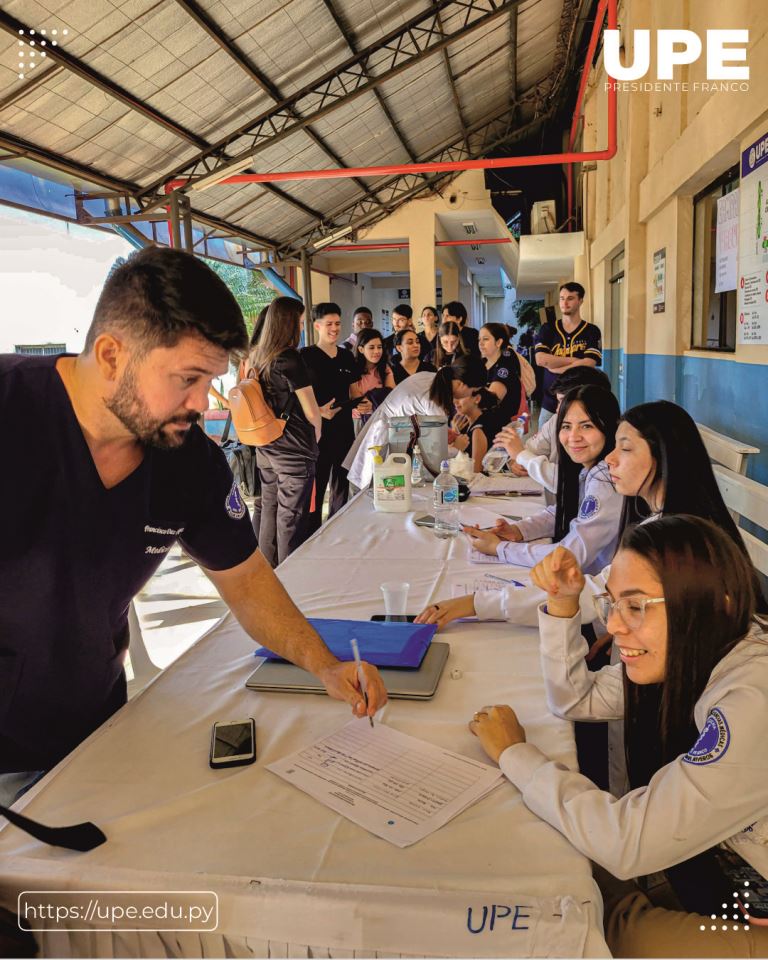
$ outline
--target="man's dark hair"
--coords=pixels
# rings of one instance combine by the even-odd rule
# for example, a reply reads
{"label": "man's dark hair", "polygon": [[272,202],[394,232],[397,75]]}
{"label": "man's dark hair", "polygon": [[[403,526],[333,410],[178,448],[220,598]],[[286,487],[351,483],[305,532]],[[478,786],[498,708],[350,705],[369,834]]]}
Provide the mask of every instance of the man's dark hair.
{"label": "man's dark hair", "polygon": [[466,308],[460,301],[452,301],[444,305],[443,310],[448,316],[462,319],[466,322],[468,316]]}
{"label": "man's dark hair", "polygon": [[373,314],[371,310],[367,307],[363,305],[356,307],[352,315],[354,319],[354,317],[360,314],[365,314],[372,318]]}
{"label": "man's dark hair", "polygon": [[312,313],[314,321],[319,321],[328,315],[341,315],[341,309],[338,304],[331,302],[323,302],[316,304],[313,308]]}
{"label": "man's dark hair", "polygon": [[405,317],[407,319],[412,319],[413,315],[413,310],[411,306],[407,304],[399,304],[393,309],[392,313],[396,313],[401,316]]}
{"label": "man's dark hair", "polygon": [[585,296],[585,288],[579,283],[575,281],[570,281],[561,285],[559,289],[561,291],[564,289],[570,292],[578,294],[579,299],[583,300]]}
{"label": "man's dark hair", "polygon": [[86,337],[84,351],[90,353],[98,336],[111,331],[128,335],[143,353],[158,347],[174,347],[182,337],[196,334],[228,352],[243,350],[248,342],[247,330],[237,301],[222,279],[201,260],[184,251],[152,247],[134,253],[107,278],[96,306],[92,322]]}

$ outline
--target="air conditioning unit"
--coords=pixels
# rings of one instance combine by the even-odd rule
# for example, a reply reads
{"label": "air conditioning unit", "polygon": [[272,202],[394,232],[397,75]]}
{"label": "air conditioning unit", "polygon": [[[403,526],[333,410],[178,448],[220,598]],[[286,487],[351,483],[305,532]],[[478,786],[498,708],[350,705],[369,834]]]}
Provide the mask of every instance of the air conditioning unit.
{"label": "air conditioning unit", "polygon": [[543,234],[556,232],[556,204],[554,199],[534,202],[531,209],[531,234]]}

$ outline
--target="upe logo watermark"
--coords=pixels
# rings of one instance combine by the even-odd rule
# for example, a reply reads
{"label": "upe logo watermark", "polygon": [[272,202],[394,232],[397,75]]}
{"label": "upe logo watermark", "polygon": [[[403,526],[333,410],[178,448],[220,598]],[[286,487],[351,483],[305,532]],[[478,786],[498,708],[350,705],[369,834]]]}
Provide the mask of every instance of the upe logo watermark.
{"label": "upe logo watermark", "polygon": [[23,79],[37,67],[43,65],[48,54],[48,48],[58,47],[60,40],[69,35],[68,29],[61,29],[55,28],[50,30],[46,29],[34,30],[18,30],[17,59],[18,79]]}
{"label": "upe logo watermark", "polygon": [[[604,63],[606,72],[613,82],[606,82],[606,88],[626,90],[701,90],[711,92],[726,90],[748,91],[749,87],[750,69],[746,62],[749,33],[748,29],[707,29],[704,42],[697,33],[684,29],[662,29],[655,31],[655,77],[650,77],[652,44],[651,31],[647,29],[632,30],[631,62],[621,63],[621,31],[608,29],[604,35]],[[667,83],[674,80],[676,67],[696,63],[704,55],[706,59],[706,81]],[[648,76],[648,83],[637,83]]]}

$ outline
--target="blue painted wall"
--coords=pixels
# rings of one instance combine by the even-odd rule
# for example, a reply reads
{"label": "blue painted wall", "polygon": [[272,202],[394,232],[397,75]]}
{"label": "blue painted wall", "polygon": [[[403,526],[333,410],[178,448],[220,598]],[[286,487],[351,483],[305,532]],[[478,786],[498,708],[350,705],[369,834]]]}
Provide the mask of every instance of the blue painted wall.
{"label": "blue painted wall", "polygon": [[[768,485],[768,365],[738,363],[733,360],[701,357],[626,354],[617,350],[605,350],[604,355],[604,368],[611,378],[622,408],[626,409],[638,403],[660,399],[672,400],[685,408],[695,420],[719,432],[759,447],[762,453],[749,459],[747,475],[758,482]],[[623,382],[618,382],[618,362],[625,364]]]}

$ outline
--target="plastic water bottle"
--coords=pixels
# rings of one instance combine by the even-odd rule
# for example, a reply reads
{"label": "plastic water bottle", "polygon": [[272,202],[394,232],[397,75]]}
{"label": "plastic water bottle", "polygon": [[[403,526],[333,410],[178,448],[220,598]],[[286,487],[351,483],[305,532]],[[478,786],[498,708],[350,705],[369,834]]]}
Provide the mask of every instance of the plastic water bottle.
{"label": "plastic water bottle", "polygon": [[523,413],[514,421],[513,425],[516,432],[521,440],[523,439],[528,426],[529,414]]}
{"label": "plastic water bottle", "polygon": [[422,455],[418,444],[415,444],[413,449],[412,460],[411,487],[421,486],[424,481],[422,466]]}
{"label": "plastic water bottle", "polygon": [[441,473],[435,478],[433,486],[433,505],[435,520],[434,533],[440,539],[447,539],[456,537],[459,532],[459,489],[457,480],[450,472],[448,459],[441,462]]}

